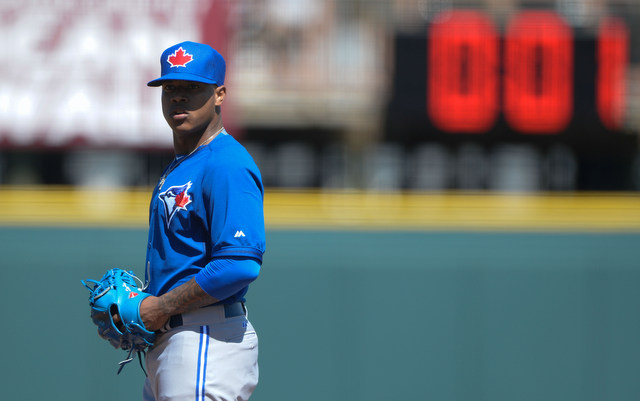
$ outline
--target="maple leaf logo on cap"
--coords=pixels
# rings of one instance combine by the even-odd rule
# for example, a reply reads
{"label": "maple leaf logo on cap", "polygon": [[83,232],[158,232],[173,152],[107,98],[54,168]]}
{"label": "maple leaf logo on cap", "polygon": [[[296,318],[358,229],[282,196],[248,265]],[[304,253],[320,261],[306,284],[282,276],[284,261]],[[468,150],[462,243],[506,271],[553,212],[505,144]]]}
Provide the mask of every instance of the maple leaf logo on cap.
{"label": "maple leaf logo on cap", "polygon": [[181,47],[172,54],[168,56],[167,60],[171,67],[186,67],[186,64],[193,60],[193,55],[188,53]]}

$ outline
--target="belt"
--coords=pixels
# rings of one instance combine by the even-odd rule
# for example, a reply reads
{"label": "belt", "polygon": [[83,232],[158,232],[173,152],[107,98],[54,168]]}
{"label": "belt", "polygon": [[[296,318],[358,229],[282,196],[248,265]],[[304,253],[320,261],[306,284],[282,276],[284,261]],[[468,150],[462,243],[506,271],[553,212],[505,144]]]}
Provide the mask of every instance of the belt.
{"label": "belt", "polygon": [[[229,318],[244,315],[246,315],[246,309],[243,302],[236,302],[232,304],[228,304],[223,305],[224,310],[225,318]],[[165,326],[165,329],[173,329],[179,327],[183,325],[183,321],[182,314],[178,314],[171,316],[168,322]],[[218,304],[213,306],[219,306]]]}

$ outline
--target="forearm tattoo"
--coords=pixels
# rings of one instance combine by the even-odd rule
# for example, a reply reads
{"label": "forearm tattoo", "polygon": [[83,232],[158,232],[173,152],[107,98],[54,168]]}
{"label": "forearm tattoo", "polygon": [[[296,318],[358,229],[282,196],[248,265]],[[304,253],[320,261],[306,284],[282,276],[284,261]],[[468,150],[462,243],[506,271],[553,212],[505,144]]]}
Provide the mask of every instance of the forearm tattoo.
{"label": "forearm tattoo", "polygon": [[161,306],[163,311],[168,314],[173,314],[182,313],[219,302],[219,300],[209,295],[198,285],[193,277],[191,280],[160,297]]}

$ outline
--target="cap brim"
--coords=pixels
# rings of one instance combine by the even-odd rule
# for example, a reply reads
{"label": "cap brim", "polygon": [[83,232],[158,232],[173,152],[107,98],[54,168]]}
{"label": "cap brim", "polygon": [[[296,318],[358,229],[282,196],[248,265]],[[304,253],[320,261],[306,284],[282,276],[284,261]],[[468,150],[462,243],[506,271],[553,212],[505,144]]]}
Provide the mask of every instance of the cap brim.
{"label": "cap brim", "polygon": [[147,86],[154,87],[161,86],[163,82],[171,80],[178,80],[199,82],[218,85],[217,81],[204,78],[198,75],[186,73],[170,73],[151,81],[147,83]]}

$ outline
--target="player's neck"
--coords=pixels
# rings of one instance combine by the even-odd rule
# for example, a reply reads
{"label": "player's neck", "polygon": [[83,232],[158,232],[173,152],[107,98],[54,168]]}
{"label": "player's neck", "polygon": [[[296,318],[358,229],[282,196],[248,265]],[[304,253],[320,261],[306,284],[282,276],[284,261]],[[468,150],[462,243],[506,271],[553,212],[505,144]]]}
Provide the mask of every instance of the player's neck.
{"label": "player's neck", "polygon": [[224,128],[221,123],[214,126],[215,127],[209,126],[200,136],[182,136],[174,134],[174,151],[176,155],[188,155],[194,152],[198,148],[209,143],[224,130]]}

